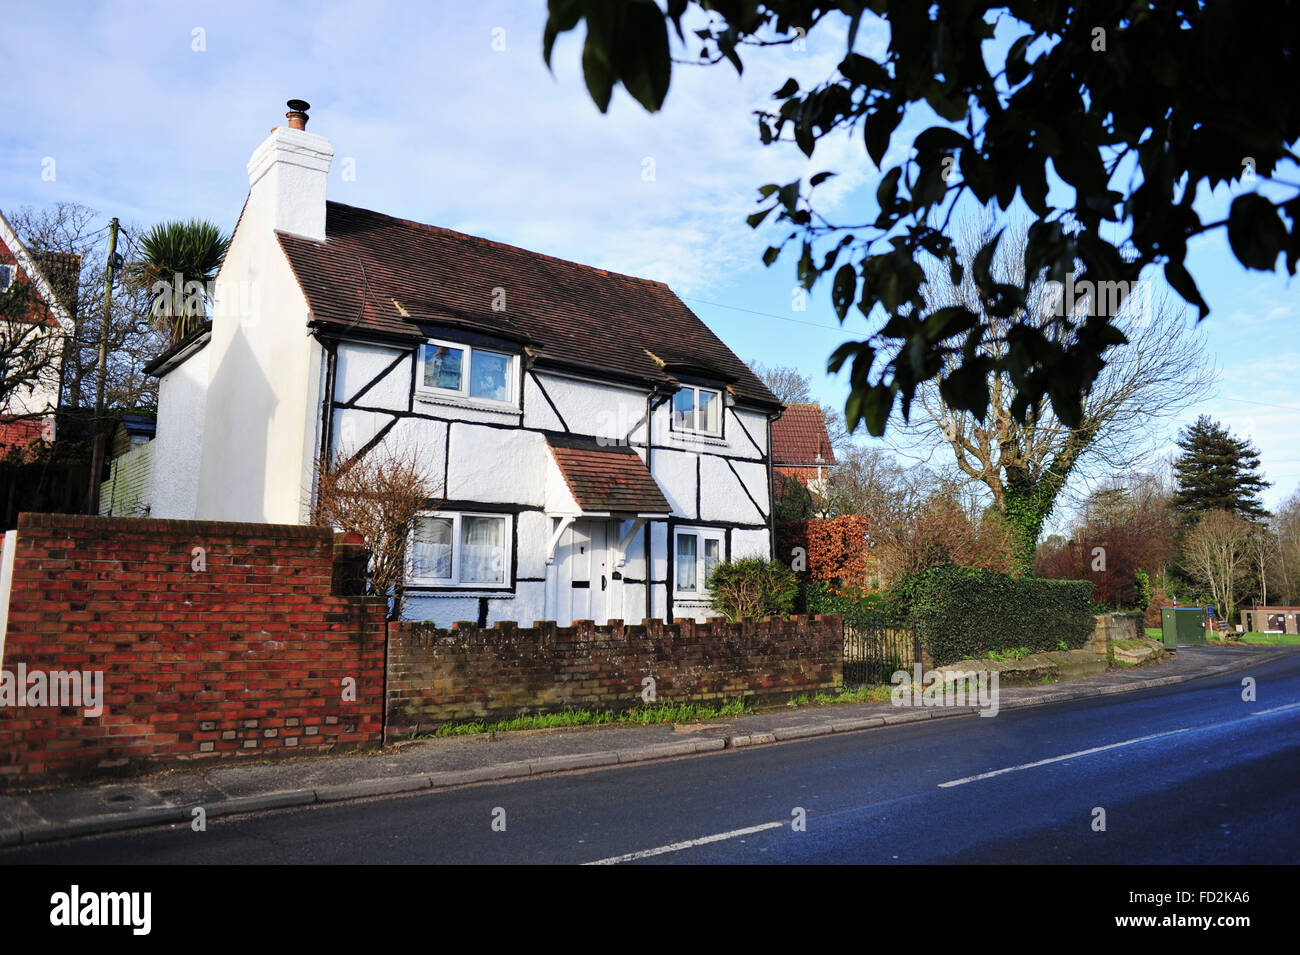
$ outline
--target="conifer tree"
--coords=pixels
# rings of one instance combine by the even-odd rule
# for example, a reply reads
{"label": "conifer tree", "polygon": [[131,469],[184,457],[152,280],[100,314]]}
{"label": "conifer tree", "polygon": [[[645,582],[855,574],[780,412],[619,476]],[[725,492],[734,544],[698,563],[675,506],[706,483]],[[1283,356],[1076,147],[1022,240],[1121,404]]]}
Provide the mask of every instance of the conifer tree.
{"label": "conifer tree", "polygon": [[1260,492],[1271,485],[1261,476],[1259,452],[1248,440],[1233,437],[1228,429],[1205,416],[1200,416],[1194,424],[1183,429],[1177,443],[1183,452],[1173,464],[1177,485],[1172,504],[1186,527],[1208,511],[1222,510],[1234,513],[1252,522],[1261,522],[1269,516],[1259,497]]}

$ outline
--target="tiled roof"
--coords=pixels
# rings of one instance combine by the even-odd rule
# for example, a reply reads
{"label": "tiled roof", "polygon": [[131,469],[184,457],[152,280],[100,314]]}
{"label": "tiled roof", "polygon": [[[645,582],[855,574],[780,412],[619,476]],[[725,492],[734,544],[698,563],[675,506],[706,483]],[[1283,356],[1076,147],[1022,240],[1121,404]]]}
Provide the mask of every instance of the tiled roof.
{"label": "tiled roof", "polygon": [[565,366],[672,385],[671,367],[678,365],[705,369],[719,381],[729,384],[738,398],[775,408],[778,402],[764,385],[665,284],[598,269],[453,231],[328,202],[324,243],[282,233],[277,235],[309,304],[314,322],[323,326],[415,340],[423,338],[419,326],[452,325],[468,331],[493,334],[527,344],[539,364]]}
{"label": "tiled roof", "polygon": [[547,440],[551,451],[575,499],[583,511],[594,512],[608,511],[642,514],[669,514],[672,510],[650,472],[633,449],[626,446],[602,446],[594,439],[549,433]]}
{"label": "tiled roof", "polygon": [[45,251],[34,251],[32,256],[61,302],[71,315],[76,315],[78,308],[78,302],[81,262],[81,256],[73,253]]}
{"label": "tiled roof", "polygon": [[833,464],[835,460],[824,419],[818,404],[797,404],[787,406],[781,416],[772,424],[772,457],[774,465],[816,466],[819,452],[825,465]]}

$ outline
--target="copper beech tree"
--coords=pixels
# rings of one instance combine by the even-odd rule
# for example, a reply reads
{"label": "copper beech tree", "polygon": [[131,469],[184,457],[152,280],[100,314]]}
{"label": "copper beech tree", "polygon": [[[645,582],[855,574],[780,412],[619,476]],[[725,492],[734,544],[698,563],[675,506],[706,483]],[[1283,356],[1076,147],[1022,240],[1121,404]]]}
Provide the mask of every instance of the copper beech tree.
{"label": "copper beech tree", "polygon": [[437,507],[432,500],[434,487],[417,448],[381,448],[351,458],[341,453],[332,462],[322,460],[316,474],[313,524],[361,534],[370,553],[368,572],[370,593],[390,597],[390,618],[399,618],[404,603],[408,564],[411,556],[408,552],[418,513]]}

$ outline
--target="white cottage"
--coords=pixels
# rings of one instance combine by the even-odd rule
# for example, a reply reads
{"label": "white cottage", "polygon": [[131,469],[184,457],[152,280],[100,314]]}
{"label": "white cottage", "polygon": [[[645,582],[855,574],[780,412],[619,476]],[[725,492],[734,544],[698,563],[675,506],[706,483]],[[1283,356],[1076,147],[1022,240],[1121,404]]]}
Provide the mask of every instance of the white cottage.
{"label": "white cottage", "polygon": [[399,447],[418,451],[437,488],[415,534],[405,615],[409,619],[534,622],[707,616],[706,574],[719,561],[746,555],[769,556],[772,544],[770,427],[781,406],[760,380],[664,285],[325,200],[332,150],[326,139],[305,131],[306,104],[291,100],[288,127],[274,129],[249,162],[250,192],[216,286],[212,322],[152,365],[161,380],[152,516],[297,523],[308,520],[316,462]]}

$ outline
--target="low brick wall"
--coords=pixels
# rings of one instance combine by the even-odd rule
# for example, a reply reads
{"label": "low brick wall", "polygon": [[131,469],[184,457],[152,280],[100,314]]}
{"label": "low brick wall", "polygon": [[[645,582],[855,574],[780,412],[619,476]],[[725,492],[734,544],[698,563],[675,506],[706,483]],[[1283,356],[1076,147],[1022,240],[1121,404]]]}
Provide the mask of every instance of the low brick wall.
{"label": "low brick wall", "polygon": [[342,595],[356,575],[348,572],[354,554],[335,559],[334,534],[323,528],[38,514],[20,516],[3,664],[12,694],[18,671],[103,674],[102,714],[90,717],[82,707],[0,704],[0,786],[28,785],[60,778],[212,757],[266,756],[378,745],[382,739],[385,620],[383,600]]}
{"label": "low brick wall", "polygon": [[432,730],[445,721],[473,718],[503,718],[557,711],[566,707],[623,710],[642,703],[643,679],[653,677],[656,701],[703,701],[749,697],[765,701],[838,688],[842,680],[842,625],[838,615],[771,620],[700,624],[681,619],[670,625],[653,619],[631,627],[618,622],[599,627],[584,621],[567,628],[545,623],[527,629],[503,622],[488,630],[461,623],[449,630],[412,622],[389,624],[386,738],[391,739]]}

